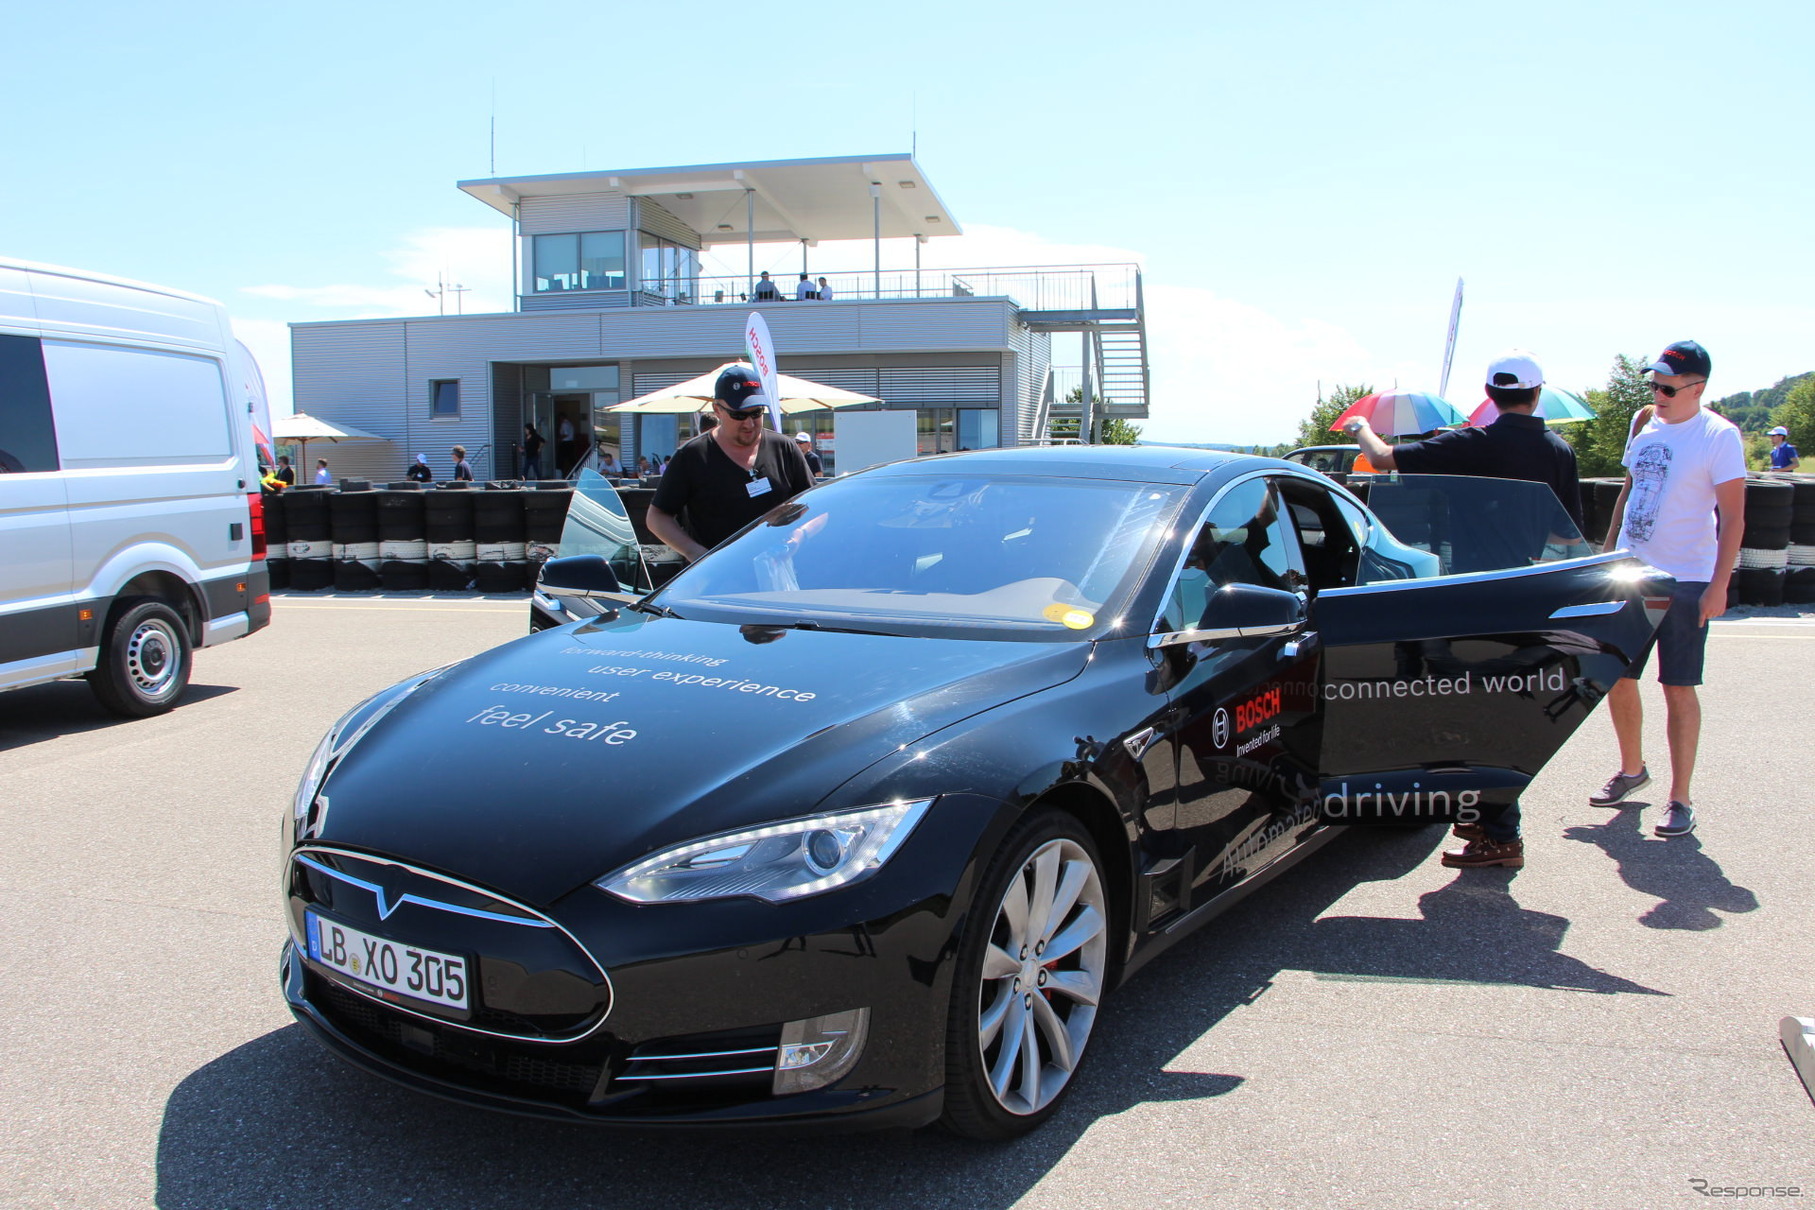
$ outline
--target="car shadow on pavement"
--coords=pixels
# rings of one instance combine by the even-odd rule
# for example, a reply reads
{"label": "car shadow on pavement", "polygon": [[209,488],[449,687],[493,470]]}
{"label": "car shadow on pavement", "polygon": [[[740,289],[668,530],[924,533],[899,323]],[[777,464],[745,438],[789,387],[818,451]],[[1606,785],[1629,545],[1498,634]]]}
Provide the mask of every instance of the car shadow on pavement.
{"label": "car shadow on pavement", "polygon": [[1660,901],[1637,919],[1645,926],[1657,929],[1704,931],[1720,928],[1725,922],[1716,912],[1739,914],[1757,910],[1760,901],[1752,890],[1731,883],[1718,863],[1706,853],[1695,834],[1668,838],[1648,836],[1642,831],[1641,803],[1631,803],[1599,825],[1577,825],[1564,830],[1565,839],[1594,844],[1618,863],[1618,875],[1631,888]]}
{"label": "car shadow on pavement", "polygon": [[[126,718],[106,711],[83,681],[65,680],[0,694],[0,753],[58,737],[113,727],[128,727],[151,720]],[[240,690],[238,686],[190,684],[173,711],[179,711],[204,701]]]}
{"label": "car shadow on pavement", "polygon": [[158,1143],[157,1204],[165,1210],[212,1210],[224,1206],[298,1207],[408,1205],[447,1210],[539,1210],[557,1207],[813,1207],[857,1205],[971,1208],[1012,1206],[1053,1170],[1091,1127],[1149,1102],[1212,1101],[1244,1084],[1239,1074],[1166,1070],[1180,1055],[1289,969],[1332,978],[1463,981],[1617,993],[1662,994],[1558,953],[1568,921],[1518,907],[1503,871],[1468,871],[1420,900],[1422,920],[1322,916],[1329,907],[1363,882],[1396,879],[1428,859],[1441,834],[1430,830],[1344,836],[1159,959],[1107,1001],[1093,1031],[1091,1052],[1060,1112],[1039,1131],[1008,1144],[979,1144],[935,1131],[813,1136],[624,1133],[511,1117],[447,1103],[388,1084],[331,1058],[294,1025],[254,1039],[192,1073],[169,1096]]}

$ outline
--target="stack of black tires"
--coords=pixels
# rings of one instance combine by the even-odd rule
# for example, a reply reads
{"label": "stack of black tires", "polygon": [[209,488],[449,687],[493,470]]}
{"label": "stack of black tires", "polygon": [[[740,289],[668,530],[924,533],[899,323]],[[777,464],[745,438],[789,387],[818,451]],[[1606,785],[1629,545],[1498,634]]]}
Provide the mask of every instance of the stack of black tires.
{"label": "stack of black tires", "polygon": [[270,587],[276,591],[290,588],[290,561],[288,547],[287,497],[285,492],[263,492],[262,503],[267,549],[267,569]]}
{"label": "stack of black tires", "polygon": [[525,585],[525,492],[514,485],[488,484],[487,489],[473,496],[476,559],[473,566],[475,587],[481,592],[494,593],[520,591]]}
{"label": "stack of black tires", "polygon": [[1624,482],[1623,478],[1583,479],[1580,484],[1582,513],[1584,518],[1584,537],[1590,542],[1598,545],[1606,539],[1613,511]]}
{"label": "stack of black tires", "polygon": [[377,494],[380,584],[387,591],[425,590],[430,586],[429,546],[425,526],[425,495],[422,484],[412,481],[403,481],[390,484]]}
{"label": "stack of black tires", "polygon": [[337,487],[307,485],[264,497],[269,572],[273,588],[310,591],[330,587],[340,591],[411,590],[518,592],[534,586],[542,564],[558,547],[573,489],[564,481],[441,484],[428,490],[416,482],[392,483],[376,489],[367,481],[345,480]]}
{"label": "stack of black tires", "polygon": [[1730,598],[1749,605],[1805,604],[1815,600],[1815,476],[1776,473],[1747,478],[1745,498],[1745,531]]}
{"label": "stack of black tires", "polygon": [[304,485],[288,489],[284,494],[291,588],[308,591],[329,587],[334,583],[329,506],[332,490],[326,486]]}
{"label": "stack of black tires", "polygon": [[1792,476],[1793,489],[1785,590],[1785,601],[1792,604],[1815,604],[1815,475]]}
{"label": "stack of black tires", "polygon": [[328,498],[333,568],[333,584],[337,591],[370,591],[379,587],[378,493],[373,491],[368,480],[346,480]]}
{"label": "stack of black tires", "polygon": [[524,569],[524,587],[534,587],[542,565],[557,552],[568,509],[572,499],[572,485],[565,481],[539,481],[528,484],[524,499],[524,513],[526,548],[526,561]]}
{"label": "stack of black tires", "polygon": [[425,496],[425,534],[429,557],[428,572],[430,588],[439,591],[462,591],[473,586],[473,564],[476,558],[474,503],[478,493],[470,490],[464,481],[444,485]]}

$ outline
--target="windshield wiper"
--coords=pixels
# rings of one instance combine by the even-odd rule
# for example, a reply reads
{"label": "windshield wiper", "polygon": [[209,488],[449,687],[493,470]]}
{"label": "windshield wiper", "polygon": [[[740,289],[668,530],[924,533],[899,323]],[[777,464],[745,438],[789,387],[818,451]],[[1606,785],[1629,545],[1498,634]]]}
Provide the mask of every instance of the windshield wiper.
{"label": "windshield wiper", "polygon": [[681,616],[669,607],[644,600],[638,600],[627,605],[626,608],[660,617],[677,618]]}
{"label": "windshield wiper", "polygon": [[837,633],[873,635],[888,637],[902,637],[899,632],[846,626],[833,626],[805,620],[789,623],[759,623],[763,626],[775,629],[790,629]]}

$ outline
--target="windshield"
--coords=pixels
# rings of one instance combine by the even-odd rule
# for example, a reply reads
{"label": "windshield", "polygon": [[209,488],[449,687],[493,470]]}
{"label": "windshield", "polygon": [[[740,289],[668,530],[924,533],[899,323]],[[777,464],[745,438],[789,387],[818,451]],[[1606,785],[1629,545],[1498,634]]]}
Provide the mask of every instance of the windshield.
{"label": "windshield", "polygon": [[856,628],[893,633],[993,639],[1070,639],[1116,625],[1132,589],[1186,493],[1178,487],[1090,480],[927,473],[862,476],[826,485],[780,508],[679,575],[653,599],[683,616],[755,624]]}
{"label": "windshield", "polygon": [[[1438,557],[1440,575],[1502,570],[1587,556],[1594,554],[1551,489],[1545,483],[1448,475],[1400,475],[1375,481],[1366,492],[1367,506],[1400,544]],[[1372,579],[1401,578],[1381,573]],[[1390,549],[1377,552],[1392,558]]]}
{"label": "windshield", "polygon": [[652,585],[640,551],[633,525],[618,494],[606,479],[593,470],[581,470],[576,480],[561,536],[559,551],[561,557],[594,553],[604,556],[627,591],[646,592]]}

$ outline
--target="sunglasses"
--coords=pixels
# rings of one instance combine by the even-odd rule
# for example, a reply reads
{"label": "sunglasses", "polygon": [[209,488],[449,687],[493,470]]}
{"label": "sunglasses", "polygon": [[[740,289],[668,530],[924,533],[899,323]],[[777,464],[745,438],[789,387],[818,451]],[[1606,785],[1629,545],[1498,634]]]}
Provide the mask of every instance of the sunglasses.
{"label": "sunglasses", "polygon": [[717,405],[726,416],[733,420],[744,421],[758,418],[765,414],[766,408],[760,406],[743,409],[733,409],[722,404]]}
{"label": "sunglasses", "polygon": [[1673,398],[1681,391],[1693,386],[1701,385],[1705,380],[1698,381],[1684,384],[1680,387],[1653,382],[1650,385],[1652,391],[1662,395],[1666,398]]}

